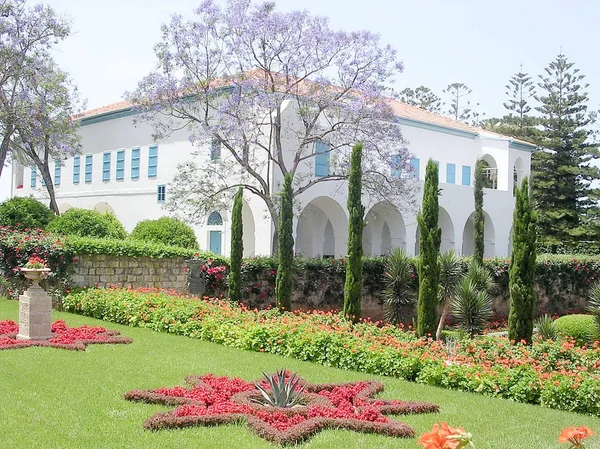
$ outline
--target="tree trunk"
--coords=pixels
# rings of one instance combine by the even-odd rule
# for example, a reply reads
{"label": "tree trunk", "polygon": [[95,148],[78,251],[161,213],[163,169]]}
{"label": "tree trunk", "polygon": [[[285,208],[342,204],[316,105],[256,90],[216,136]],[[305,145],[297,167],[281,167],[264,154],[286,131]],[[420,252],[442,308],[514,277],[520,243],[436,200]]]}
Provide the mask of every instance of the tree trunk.
{"label": "tree trunk", "polygon": [[446,297],[443,307],[436,332],[436,340],[440,340],[445,323],[445,321],[449,313],[451,299]]}
{"label": "tree trunk", "polygon": [[4,131],[4,135],[2,141],[0,145],[0,177],[3,171],[4,165],[6,161],[9,149],[10,138],[15,128],[11,125],[8,125]]}

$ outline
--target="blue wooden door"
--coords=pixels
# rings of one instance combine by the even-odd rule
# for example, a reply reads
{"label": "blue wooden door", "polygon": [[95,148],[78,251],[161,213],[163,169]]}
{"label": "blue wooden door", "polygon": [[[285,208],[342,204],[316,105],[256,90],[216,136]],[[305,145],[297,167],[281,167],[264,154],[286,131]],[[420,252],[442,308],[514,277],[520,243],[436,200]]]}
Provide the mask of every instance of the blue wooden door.
{"label": "blue wooden door", "polygon": [[210,248],[209,246],[210,251],[216,254],[221,254],[221,231],[210,231]]}

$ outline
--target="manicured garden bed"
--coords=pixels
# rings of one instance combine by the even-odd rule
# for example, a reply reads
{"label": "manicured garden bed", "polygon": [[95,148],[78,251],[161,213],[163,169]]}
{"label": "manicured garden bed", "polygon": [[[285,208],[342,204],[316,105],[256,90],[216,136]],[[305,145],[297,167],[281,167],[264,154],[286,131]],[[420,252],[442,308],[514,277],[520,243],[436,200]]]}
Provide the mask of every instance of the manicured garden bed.
{"label": "manicured garden bed", "polygon": [[521,402],[600,416],[600,347],[597,342],[592,348],[580,348],[569,342],[550,342],[513,346],[506,340],[488,337],[456,344],[452,350],[437,342],[416,339],[413,333],[394,327],[365,322],[353,326],[331,312],[290,313],[281,315],[275,310],[256,311],[221,300],[201,300],[176,296],[153,290],[89,289],[80,293],[67,296],[63,302],[68,310],[111,321],[211,341],[235,348],[276,354],[340,368],[395,377],[426,384],[510,399]]}
{"label": "manicured garden bed", "polygon": [[[246,448],[275,448],[240,424],[212,427],[192,427],[170,431],[147,431],[142,425],[150,415],[172,409],[161,405],[134,403],[124,400],[123,393],[136,389],[153,389],[180,385],[184,376],[211,373],[220,376],[240,377],[250,382],[258,377],[261,371],[272,372],[282,367],[298,372],[310,382],[353,382],[371,379],[382,381],[386,386],[381,398],[431,402],[440,405],[440,413],[402,416],[398,419],[414,428],[417,435],[429,431],[434,423],[444,421],[472,432],[478,447],[489,449],[557,449],[566,447],[558,443],[558,435],[565,427],[585,425],[600,431],[600,419],[493,398],[437,388],[395,379],[330,368],[270,354],[243,351],[193,339],[113,324],[108,327],[134,339],[130,345],[92,345],[85,351],[59,351],[43,348],[0,352],[0,409],[2,416],[0,439],[4,446],[16,449],[44,449],[55,447],[92,449],[176,447],[180,449],[225,447]],[[315,435],[303,448],[371,448],[417,449],[416,439],[403,439],[343,430],[327,430]],[[64,319],[69,326],[101,326],[106,324],[88,317],[55,312],[53,319]],[[0,319],[17,319],[18,302],[0,299]],[[599,443],[599,436],[589,438],[589,448]]]}

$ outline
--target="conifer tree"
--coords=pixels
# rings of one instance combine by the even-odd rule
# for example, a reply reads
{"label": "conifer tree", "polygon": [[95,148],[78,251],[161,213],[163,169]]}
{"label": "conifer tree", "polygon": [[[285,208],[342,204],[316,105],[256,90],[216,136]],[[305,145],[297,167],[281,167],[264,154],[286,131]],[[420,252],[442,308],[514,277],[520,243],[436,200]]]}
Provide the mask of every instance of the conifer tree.
{"label": "conifer tree", "polygon": [[418,262],[419,286],[417,332],[419,336],[435,335],[437,321],[438,295],[440,271],[438,259],[441,241],[441,229],[438,225],[439,207],[439,184],[438,165],[430,158],[426,168],[422,208],[417,217],[420,230],[419,245],[420,254]]}
{"label": "conifer tree", "polygon": [[284,181],[284,186],[281,199],[281,208],[279,218],[279,232],[278,259],[278,268],[276,278],[276,306],[281,310],[291,311],[291,302],[293,282],[292,277],[294,251],[293,250],[294,245],[293,234],[293,203],[292,174],[286,173]]}
{"label": "conifer tree", "polygon": [[516,201],[513,219],[513,248],[509,273],[510,310],[509,315],[509,339],[516,342],[523,340],[530,344],[532,338],[533,328],[533,317],[535,309],[536,297],[534,288],[535,282],[536,254],[536,223],[537,219],[530,197],[528,179],[524,178],[521,187],[516,189]]}
{"label": "conifer tree", "polygon": [[483,264],[484,251],[485,247],[485,239],[484,235],[485,225],[485,219],[483,209],[483,197],[484,175],[483,171],[485,163],[480,158],[476,163],[475,167],[474,188],[474,215],[473,219],[474,227],[474,250],[473,261],[481,265]]}
{"label": "conifer tree", "polygon": [[361,312],[362,298],[362,258],[363,254],[362,239],[364,224],[363,220],[364,214],[364,207],[362,203],[362,167],[361,165],[363,144],[358,143],[353,148],[349,176],[347,205],[349,213],[348,248],[348,256],[346,260],[346,275],[344,293],[343,315],[355,322],[359,320]]}
{"label": "conifer tree", "polygon": [[407,88],[400,92],[400,100],[405,103],[435,113],[441,113],[441,111],[443,104],[440,98],[430,89],[424,86],[420,86],[415,89]]}
{"label": "conifer tree", "polygon": [[532,160],[533,175],[532,180],[533,196],[538,214],[538,226],[541,243],[548,245],[571,244],[579,242],[595,242],[599,239],[597,233],[589,227],[597,211],[599,190],[591,184],[600,178],[600,170],[591,164],[600,157],[597,143],[593,143],[589,127],[592,117],[587,108],[588,95],[585,91],[588,85],[584,83],[584,77],[562,53],[545,69],[545,76],[540,76],[540,93],[535,98],[542,104],[536,109],[541,113],[542,137],[540,144],[543,149],[534,153]]}
{"label": "conifer tree", "polygon": [[240,187],[234,198],[231,222],[231,245],[230,262],[229,285],[229,298],[233,301],[240,302],[242,298],[241,295],[241,286],[242,282],[241,269],[243,254],[243,220],[242,216],[243,198],[243,187]]}

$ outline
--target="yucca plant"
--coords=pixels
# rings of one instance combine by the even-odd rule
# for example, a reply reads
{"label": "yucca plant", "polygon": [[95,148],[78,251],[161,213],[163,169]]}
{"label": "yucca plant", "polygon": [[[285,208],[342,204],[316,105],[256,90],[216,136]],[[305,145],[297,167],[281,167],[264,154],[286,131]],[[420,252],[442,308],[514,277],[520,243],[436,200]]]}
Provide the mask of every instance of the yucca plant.
{"label": "yucca plant", "polygon": [[556,341],[558,333],[555,323],[551,316],[546,314],[541,316],[535,321],[534,326],[537,330],[538,339],[543,341],[550,340]]}
{"label": "yucca plant", "polygon": [[457,286],[461,279],[463,272],[462,266],[460,260],[456,255],[454,249],[444,253],[439,256],[440,275],[439,300],[442,310],[436,332],[436,339],[440,341],[442,334],[446,319],[450,311],[451,301]]}
{"label": "yucca plant", "polygon": [[594,315],[596,324],[598,329],[600,329],[600,282],[596,282],[591,286],[588,302],[588,310]]}
{"label": "yucca plant", "polygon": [[394,324],[400,324],[406,316],[408,307],[414,303],[416,295],[415,282],[415,277],[410,258],[406,256],[401,249],[397,248],[387,257],[387,267],[384,273],[384,280],[386,287],[383,293],[384,307],[384,317],[387,322]]}
{"label": "yucca plant", "polygon": [[493,280],[493,278],[490,272],[485,266],[472,262],[469,266],[466,276],[475,286],[478,290],[483,291],[491,295],[497,287],[497,285]]}
{"label": "yucca plant", "polygon": [[452,303],[451,311],[462,329],[469,333],[472,337],[482,332],[486,323],[492,315],[492,304],[490,295],[485,290],[481,290],[468,275],[462,279],[457,288]]}
{"label": "yucca plant", "polygon": [[261,393],[263,397],[260,399],[251,399],[252,401],[265,406],[289,408],[299,404],[304,387],[300,383],[301,380],[296,373],[288,375],[287,371],[283,369],[272,375],[263,374],[269,386],[268,390],[257,384],[255,386]]}

